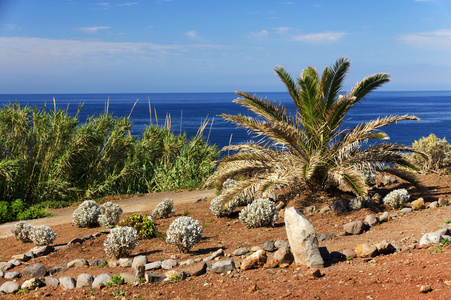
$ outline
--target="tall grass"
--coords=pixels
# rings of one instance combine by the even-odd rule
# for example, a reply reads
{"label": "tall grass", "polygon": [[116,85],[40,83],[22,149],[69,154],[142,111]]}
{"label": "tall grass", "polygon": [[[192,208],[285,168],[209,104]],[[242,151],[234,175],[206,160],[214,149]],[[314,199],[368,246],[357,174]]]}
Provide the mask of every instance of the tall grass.
{"label": "tall grass", "polygon": [[21,198],[28,206],[45,201],[64,200],[70,202],[116,194],[127,194],[199,188],[213,171],[211,162],[217,159],[219,154],[216,146],[208,144],[201,135],[207,123],[203,123],[197,135],[188,139],[184,133],[176,135],[170,131],[170,118],[166,119],[165,127],[150,123],[139,138],[130,135],[132,124],[128,117],[116,118],[107,112],[91,117],[81,124],[77,115],[71,116],[63,111],[32,108],[27,106],[21,108],[19,104],[10,104],[0,109],[0,200],[10,202]]}

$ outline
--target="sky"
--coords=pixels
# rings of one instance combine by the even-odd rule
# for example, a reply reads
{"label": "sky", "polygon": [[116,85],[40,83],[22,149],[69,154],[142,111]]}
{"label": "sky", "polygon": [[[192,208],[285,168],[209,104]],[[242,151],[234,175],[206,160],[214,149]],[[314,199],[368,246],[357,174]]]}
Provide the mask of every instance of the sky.
{"label": "sky", "polygon": [[276,92],[285,91],[284,86],[274,73],[274,67],[281,65],[296,79],[307,66],[313,66],[320,72],[340,57],[346,57],[352,62],[344,88],[348,89],[367,76],[379,72],[390,73],[393,79],[380,90],[406,91],[423,90],[451,90],[451,0],[445,0],[240,0],[102,0],[98,1],[76,0],[0,0],[0,94],[23,93],[135,93],[180,92]]}

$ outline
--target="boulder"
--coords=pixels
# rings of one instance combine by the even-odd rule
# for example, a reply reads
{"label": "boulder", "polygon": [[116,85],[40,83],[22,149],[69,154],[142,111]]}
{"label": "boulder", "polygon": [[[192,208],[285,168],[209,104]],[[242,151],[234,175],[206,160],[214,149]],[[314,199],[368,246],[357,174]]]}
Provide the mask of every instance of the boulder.
{"label": "boulder", "polygon": [[45,285],[45,283],[38,278],[33,278],[31,279],[27,280],[21,284],[21,289],[33,290],[40,287],[44,287]]}
{"label": "boulder", "polygon": [[420,246],[434,244],[438,244],[442,240],[442,236],[438,233],[434,232],[430,233],[427,233],[422,236],[419,243]]}
{"label": "boulder", "polygon": [[385,240],[375,244],[374,246],[376,247],[378,253],[381,254],[390,254],[396,252],[396,248],[390,243]]}
{"label": "boulder", "polygon": [[266,262],[267,260],[267,256],[265,250],[260,250],[245,258],[241,264],[241,270],[245,271],[246,270],[250,269],[259,268],[263,266]]}
{"label": "boulder", "polygon": [[87,260],[85,259],[77,259],[73,260],[67,264],[67,268],[73,268],[71,267],[77,268],[87,266],[89,266],[89,264]]}
{"label": "boulder", "polygon": [[356,258],[357,256],[356,252],[354,250],[348,249],[346,249],[342,251],[342,253],[345,257]]}
{"label": "boulder", "polygon": [[343,225],[343,229],[346,234],[355,235],[360,234],[364,231],[365,227],[365,225],[363,221],[358,221],[351,222]]}
{"label": "boulder", "polygon": [[19,278],[20,277],[20,273],[18,271],[15,271],[11,272],[6,272],[3,277],[7,279]]}
{"label": "boulder", "polygon": [[34,265],[25,267],[22,271],[22,276],[26,278],[44,277],[47,273],[47,270],[44,265],[37,263]]}
{"label": "boulder", "polygon": [[2,292],[6,294],[11,294],[15,293],[21,289],[20,284],[14,281],[7,281],[0,286],[0,292]]}
{"label": "boulder", "polygon": [[148,263],[147,256],[143,255],[139,255],[139,256],[134,257],[132,265],[133,269],[134,268],[138,265],[146,265]]}
{"label": "boulder", "polygon": [[108,274],[106,272],[95,277],[93,282],[92,285],[93,288],[101,288],[105,286],[106,286],[107,282],[109,282],[110,281],[112,277]]}
{"label": "boulder", "polygon": [[81,273],[83,274],[79,274],[76,281],[76,286],[77,288],[86,287],[91,287],[94,280],[94,278],[91,274]]}
{"label": "boulder", "polygon": [[38,257],[47,255],[55,251],[54,247],[47,245],[43,246],[38,246],[31,249],[26,253],[31,253],[33,257]]}
{"label": "boulder", "polygon": [[379,219],[376,217],[372,215],[367,215],[364,221],[364,223],[368,224],[370,226],[368,227],[373,227],[378,224],[379,224]]}
{"label": "boulder", "polygon": [[272,252],[276,250],[275,244],[274,241],[270,240],[266,242],[261,245],[261,248],[266,251],[268,252]]}
{"label": "boulder", "polygon": [[[140,282],[138,281],[140,280],[136,281],[136,278],[134,274],[128,273],[119,273],[120,277],[124,280],[124,284],[132,285],[136,282]],[[145,268],[144,267],[143,265],[139,267],[141,267],[141,268]],[[144,276],[143,277],[144,279]]]}
{"label": "boulder", "polygon": [[67,269],[67,265],[66,263],[62,263],[62,264],[57,265],[49,269],[49,275],[53,276],[60,272],[61,272]]}
{"label": "boulder", "polygon": [[377,255],[377,249],[375,246],[367,244],[359,244],[354,250],[357,256],[364,258],[369,257],[373,257]]}
{"label": "boulder", "polygon": [[235,256],[241,256],[245,255],[250,252],[247,248],[238,248],[240,249],[236,249],[232,254]]}
{"label": "boulder", "polygon": [[26,262],[32,258],[32,257],[29,256],[25,254],[19,254],[17,255],[13,255],[12,258],[15,259],[20,260],[18,261]]}
{"label": "boulder", "polygon": [[324,267],[324,262],[319,251],[318,242],[316,235],[316,232],[311,222],[295,207],[290,207],[285,210],[285,222],[287,235],[292,252],[294,257],[295,263],[306,265],[310,268],[319,268]]}
{"label": "boulder", "polygon": [[14,268],[14,264],[13,264],[10,262],[0,262],[0,270],[3,271],[7,271],[13,268]]}
{"label": "boulder", "polygon": [[194,259],[189,259],[187,260],[186,260],[180,263],[180,266],[190,265],[195,263]]}
{"label": "boulder", "polygon": [[411,202],[411,207],[413,210],[417,210],[424,209],[425,207],[424,199],[422,198],[420,198]]}
{"label": "boulder", "polygon": [[274,254],[274,260],[276,260],[281,264],[289,264],[293,263],[294,259],[293,254],[292,254],[290,249],[288,248],[279,248]]}
{"label": "boulder", "polygon": [[[132,260],[131,260],[127,258],[120,258],[119,261],[119,266],[124,268],[131,267],[132,265]],[[144,265],[143,263],[142,265]]]}
{"label": "boulder", "polygon": [[161,268],[162,262],[160,261],[155,261],[157,262],[148,263],[145,265],[145,269],[146,271],[150,270],[154,270],[159,269]]}
{"label": "boulder", "polygon": [[290,246],[288,242],[283,240],[278,240],[275,242],[275,246],[277,249],[284,248],[290,248]]}
{"label": "boulder", "polygon": [[55,278],[51,277],[45,277],[44,280],[46,285],[49,286],[57,287],[59,284],[59,280]]}
{"label": "boulder", "polygon": [[214,264],[212,266],[212,271],[214,271],[216,273],[226,273],[235,269],[235,265],[233,261],[231,260],[225,260],[221,261],[218,261]]}
{"label": "boulder", "polygon": [[177,266],[178,264],[176,260],[172,259],[168,259],[163,261],[162,260],[161,267],[162,268],[166,270],[169,270]]}
{"label": "boulder", "polygon": [[447,206],[449,204],[449,200],[448,199],[440,198],[439,198],[437,202],[438,202],[438,205],[445,206]]}
{"label": "boulder", "polygon": [[107,261],[104,259],[95,259],[94,261],[90,262],[90,266],[98,266],[102,265],[107,264]]}
{"label": "boulder", "polygon": [[70,277],[63,277],[59,279],[60,286],[64,289],[74,289],[76,286],[76,280],[74,278]]}
{"label": "boulder", "polygon": [[335,238],[337,236],[333,233],[324,233],[326,234],[322,234],[318,237],[318,241],[323,241]]}
{"label": "boulder", "polygon": [[365,201],[363,197],[356,197],[350,201],[349,204],[349,208],[352,210],[359,210],[363,208],[364,207],[364,203]]}
{"label": "boulder", "polygon": [[166,277],[166,276],[158,274],[151,273],[147,273],[145,274],[146,282],[151,283],[155,283],[162,282]]}
{"label": "boulder", "polygon": [[338,213],[342,213],[348,210],[348,202],[345,200],[341,200],[336,202],[332,205],[331,210]]}
{"label": "boulder", "polygon": [[407,208],[402,208],[400,211],[400,212],[402,215],[412,212],[412,208],[409,208],[405,207]]}
{"label": "boulder", "polygon": [[204,262],[200,262],[195,264],[189,265],[183,269],[183,271],[189,274],[191,275],[189,276],[199,276],[205,274],[207,269],[207,264]]}

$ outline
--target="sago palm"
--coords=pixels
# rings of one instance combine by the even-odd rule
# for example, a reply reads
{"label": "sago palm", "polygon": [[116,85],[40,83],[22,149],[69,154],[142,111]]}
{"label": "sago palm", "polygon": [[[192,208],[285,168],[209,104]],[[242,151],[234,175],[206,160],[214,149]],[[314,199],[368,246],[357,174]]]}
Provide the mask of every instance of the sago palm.
{"label": "sago palm", "polygon": [[249,93],[234,92],[242,97],[233,101],[240,104],[256,114],[258,118],[240,115],[221,114],[221,117],[247,129],[262,140],[257,143],[252,142],[224,147],[223,151],[233,150],[234,154],[219,159],[217,170],[208,180],[206,184],[243,174],[250,179],[241,181],[233,189],[225,190],[221,197],[221,204],[224,209],[232,207],[235,200],[242,193],[255,196],[273,191],[278,187],[283,186],[293,189],[306,188],[311,191],[324,190],[330,187],[340,187],[354,192],[358,195],[366,195],[368,187],[365,181],[365,172],[381,171],[394,174],[420,187],[420,185],[407,169],[416,169],[401,152],[416,150],[406,146],[389,143],[376,143],[362,148],[362,144],[371,139],[383,140],[389,137],[378,128],[403,120],[419,120],[416,116],[407,115],[399,116],[389,116],[370,121],[351,128],[342,128],[346,113],[369,93],[389,81],[390,74],[378,73],[365,78],[346,93],[340,94],[350,63],[346,58],[340,58],[330,67],[326,67],[321,77],[313,67],[306,68],[296,81],[280,66],[276,67],[275,71],[285,85],[297,109],[293,115],[282,105],[258,97]]}

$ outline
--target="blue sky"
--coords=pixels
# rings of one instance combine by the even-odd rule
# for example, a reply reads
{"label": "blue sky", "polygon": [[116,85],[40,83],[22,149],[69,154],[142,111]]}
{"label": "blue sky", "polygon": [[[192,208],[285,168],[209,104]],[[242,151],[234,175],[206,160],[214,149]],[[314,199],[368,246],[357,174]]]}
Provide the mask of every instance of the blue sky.
{"label": "blue sky", "polygon": [[284,87],[274,74],[273,67],[280,64],[296,78],[305,67],[311,65],[320,71],[343,55],[351,60],[351,68],[346,83],[347,89],[368,75],[379,72],[386,72],[392,74],[392,80],[383,90],[451,90],[451,0],[352,0],[348,1],[326,0],[172,0],[104,1],[64,0],[0,0],[0,93],[77,93],[180,92],[230,92],[236,90],[253,92],[284,91]]}

